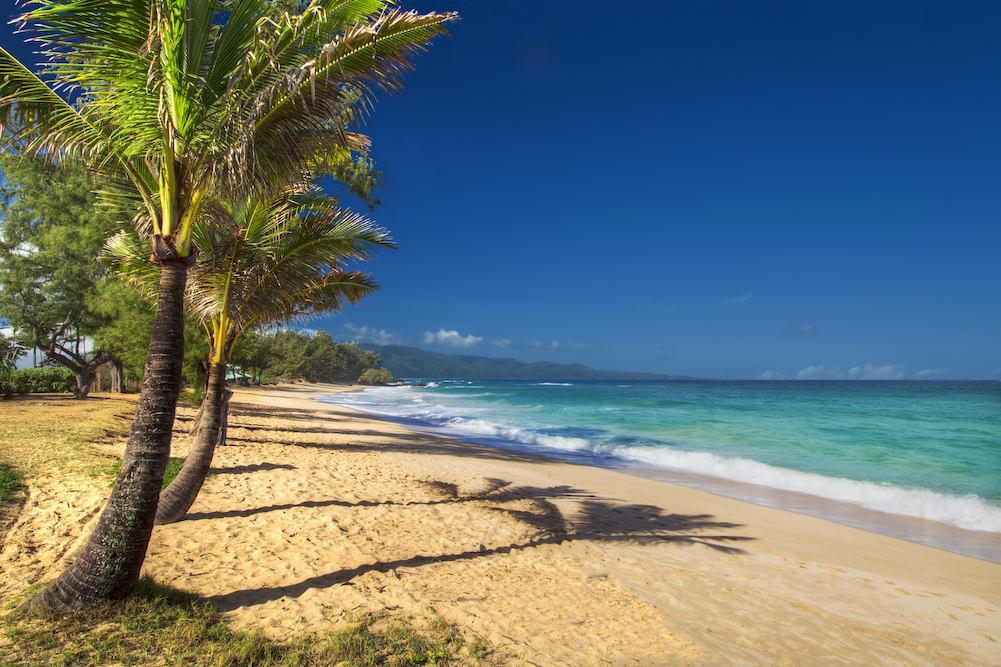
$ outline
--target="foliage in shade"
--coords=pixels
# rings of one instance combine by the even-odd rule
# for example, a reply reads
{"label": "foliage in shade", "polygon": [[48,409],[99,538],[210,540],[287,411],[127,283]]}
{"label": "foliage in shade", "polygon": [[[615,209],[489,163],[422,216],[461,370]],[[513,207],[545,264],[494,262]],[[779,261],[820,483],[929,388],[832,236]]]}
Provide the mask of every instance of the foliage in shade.
{"label": "foliage in shade", "polygon": [[110,350],[99,346],[87,351],[87,340],[107,320],[91,308],[98,297],[106,270],[97,262],[105,239],[115,226],[106,211],[97,205],[96,182],[80,164],[66,160],[55,166],[42,159],[5,154],[0,156],[3,179],[0,198],[0,317],[5,317],[14,328],[16,340],[26,349],[38,348],[52,361],[70,370],[76,378],[74,393],[84,398],[96,376],[96,368],[111,358]]}
{"label": "foliage in shade", "polygon": [[13,384],[15,393],[21,394],[40,393],[59,393],[71,391],[76,382],[73,373],[67,369],[55,367],[41,367],[39,368],[28,368],[15,370],[11,374],[10,382]]}

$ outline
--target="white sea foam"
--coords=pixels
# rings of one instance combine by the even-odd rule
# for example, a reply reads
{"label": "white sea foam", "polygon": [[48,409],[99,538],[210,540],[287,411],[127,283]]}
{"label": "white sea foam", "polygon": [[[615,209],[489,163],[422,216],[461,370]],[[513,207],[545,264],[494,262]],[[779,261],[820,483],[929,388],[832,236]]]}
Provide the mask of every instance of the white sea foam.
{"label": "white sea foam", "polygon": [[928,490],[906,488],[886,483],[877,483],[838,478],[780,468],[743,458],[726,458],[705,452],[689,452],[666,448],[640,447],[616,447],[612,449],[617,455],[673,470],[717,477],[734,481],[754,484],[856,504],[864,508],[887,513],[917,517],[949,524],[963,529],[1001,532],[1001,508],[993,505],[973,494],[963,496],[940,493]]}
{"label": "white sea foam", "polygon": [[559,452],[584,455],[599,463],[602,458],[615,457],[659,468],[757,485],[849,503],[871,510],[932,520],[969,530],[1001,532],[1001,508],[975,495],[953,495],[917,488],[907,488],[891,484],[845,479],[781,468],[744,458],[724,457],[709,452],[687,451],[666,446],[628,446],[597,442],[588,439],[547,434],[534,429],[504,426],[476,416],[479,409],[463,404],[464,416],[456,416],[456,410],[440,402],[443,396],[432,394],[405,396],[380,394],[387,389],[375,388],[359,393],[339,394],[326,400],[382,415],[415,419],[458,436],[491,444],[545,452],[559,457]]}

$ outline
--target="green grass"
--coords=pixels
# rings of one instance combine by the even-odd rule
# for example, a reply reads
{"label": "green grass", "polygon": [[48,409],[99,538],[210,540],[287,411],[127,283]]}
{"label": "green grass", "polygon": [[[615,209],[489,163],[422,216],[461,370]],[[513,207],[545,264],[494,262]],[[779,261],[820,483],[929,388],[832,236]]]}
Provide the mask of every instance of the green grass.
{"label": "green grass", "polygon": [[24,488],[21,474],[12,464],[0,462],[0,503],[5,502],[13,498],[19,489]]}
{"label": "green grass", "polygon": [[[231,630],[216,610],[199,599],[144,577],[131,597],[121,603],[109,603],[88,611],[58,615],[39,609],[19,609],[8,614],[2,621],[3,634],[11,643],[0,651],[0,666],[21,665],[86,666],[97,665],[168,665],[228,667],[304,666],[308,665],[348,667],[424,665],[478,665],[488,655],[480,641],[467,648],[457,630],[438,615],[421,631],[402,619],[389,620],[365,617],[343,631],[318,635],[308,634],[283,642],[268,639],[260,633]],[[9,606],[16,605],[32,596],[40,586],[24,593]]]}
{"label": "green grass", "polygon": [[205,396],[205,391],[204,387],[199,389],[194,389],[182,390],[180,393],[180,398],[186,401],[194,407],[199,407],[203,401]]}
{"label": "green grass", "polygon": [[91,474],[105,469],[111,456],[95,449],[91,444],[115,444],[127,436],[136,407],[134,397],[122,396],[76,400],[67,394],[25,395],[0,404],[0,462],[12,464],[28,479],[42,472],[51,473],[57,470],[68,469]]}
{"label": "green grass", "polygon": [[[165,489],[180,471],[185,459],[183,458],[169,458],[161,487],[161,491]],[[122,462],[119,458],[110,462],[105,470],[103,471],[105,475],[109,477],[109,486],[114,486],[121,467]],[[208,476],[212,476],[211,472]]]}

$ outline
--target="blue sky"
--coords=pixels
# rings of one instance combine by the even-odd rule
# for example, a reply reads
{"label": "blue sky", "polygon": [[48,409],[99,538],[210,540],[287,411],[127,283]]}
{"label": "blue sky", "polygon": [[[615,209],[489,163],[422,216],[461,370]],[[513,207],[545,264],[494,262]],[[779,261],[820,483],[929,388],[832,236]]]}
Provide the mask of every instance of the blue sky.
{"label": "blue sky", "polygon": [[[556,0],[422,0],[404,3],[422,10],[458,10],[463,18],[419,60],[402,93],[381,96],[366,126],[386,186],[374,218],[391,231],[399,246],[366,266],[383,287],[363,304],[309,324],[344,340],[405,344],[443,352],[586,364],[593,367],[725,378],[1001,378],[1001,127],[1001,6],[998,2],[649,0],[627,3]],[[8,30],[3,46],[16,45]]]}

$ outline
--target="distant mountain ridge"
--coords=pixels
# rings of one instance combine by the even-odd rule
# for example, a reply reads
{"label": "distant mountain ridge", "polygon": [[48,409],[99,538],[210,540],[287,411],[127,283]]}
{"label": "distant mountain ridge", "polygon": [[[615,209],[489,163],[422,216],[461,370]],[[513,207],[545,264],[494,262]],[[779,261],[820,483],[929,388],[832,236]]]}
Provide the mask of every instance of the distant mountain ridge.
{"label": "distant mountain ridge", "polygon": [[511,358],[497,358],[437,353],[411,347],[361,344],[362,349],[371,350],[379,354],[383,361],[383,366],[398,378],[452,378],[490,380],[517,379],[534,380],[685,380],[694,378],[664,374],[598,370],[579,364],[562,364],[547,362],[524,363]]}

